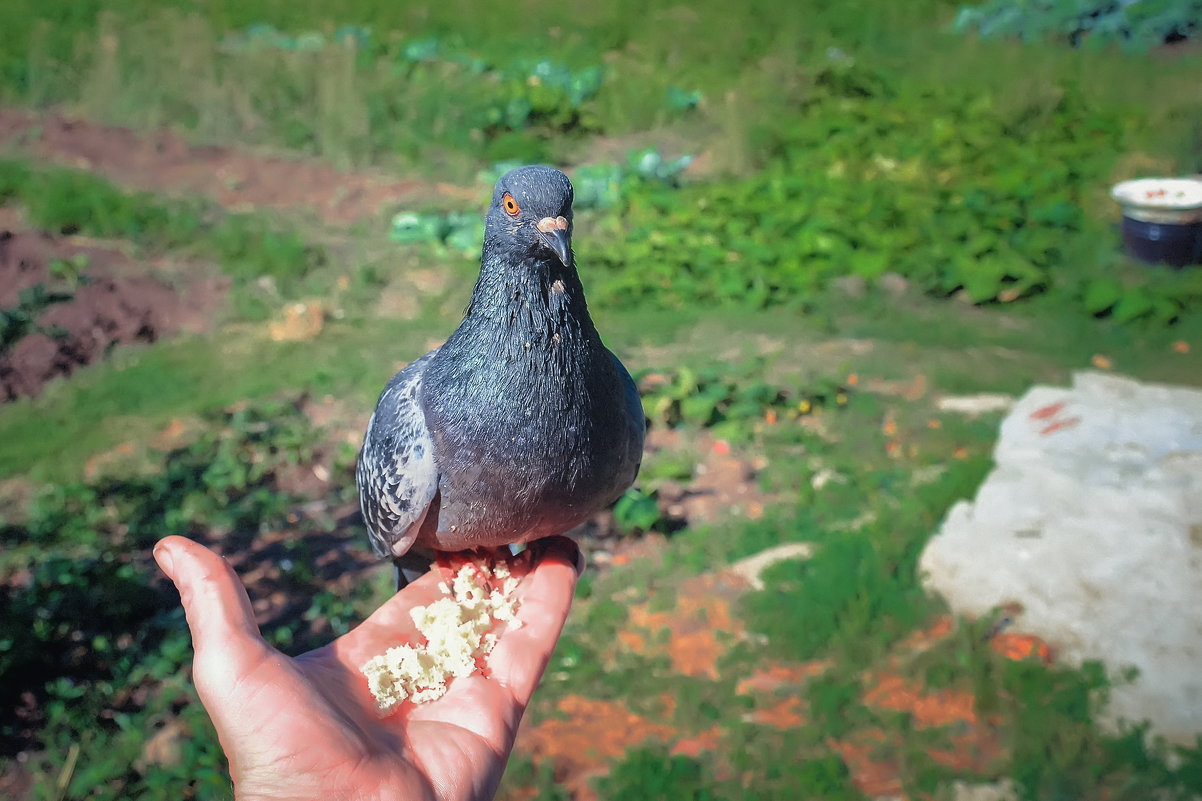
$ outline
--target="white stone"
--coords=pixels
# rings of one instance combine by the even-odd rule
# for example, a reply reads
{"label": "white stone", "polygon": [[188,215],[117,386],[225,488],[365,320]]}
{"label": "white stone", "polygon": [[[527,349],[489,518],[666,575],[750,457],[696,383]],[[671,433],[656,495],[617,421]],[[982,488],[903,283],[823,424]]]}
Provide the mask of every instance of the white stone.
{"label": "white stone", "polygon": [[941,411],[958,413],[972,416],[1009,410],[1014,405],[1014,398],[1009,395],[997,393],[979,393],[974,395],[958,396],[943,396],[936,401],[936,407]]}
{"label": "white stone", "polygon": [[952,801],[1014,801],[1019,797],[1012,782],[1009,778],[995,783],[979,784],[972,784],[962,781],[955,781],[952,786]]}
{"label": "white stone", "polygon": [[766,569],[782,561],[793,560],[804,560],[810,558],[813,552],[813,545],[809,543],[784,543],[740,560],[731,565],[728,570],[744,579],[753,590],[762,590],[765,586],[761,576]]}
{"label": "white stone", "polygon": [[1072,389],[1035,387],[1022,397],[1002,423],[993,469],[972,502],[956,503],[919,561],[927,587],[945,596],[956,613],[979,617],[1008,602],[1022,604],[1015,630],[1037,635],[1051,644],[1057,657],[1071,664],[1100,659],[1113,675],[1132,665],[1141,672],[1134,683],[1115,687],[1108,713],[1111,719],[1150,720],[1154,733],[1185,744],[1202,732],[1202,391],[1148,384],[1108,374],[1075,374]]}

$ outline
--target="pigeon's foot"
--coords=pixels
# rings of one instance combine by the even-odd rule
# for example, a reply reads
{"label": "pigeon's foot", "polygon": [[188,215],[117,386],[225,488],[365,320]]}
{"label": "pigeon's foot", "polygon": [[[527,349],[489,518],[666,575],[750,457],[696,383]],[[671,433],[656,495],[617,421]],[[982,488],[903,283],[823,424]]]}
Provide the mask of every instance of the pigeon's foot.
{"label": "pigeon's foot", "polygon": [[393,558],[395,590],[400,591],[426,573],[434,559],[433,552],[423,549],[414,548],[401,556]]}
{"label": "pigeon's foot", "polygon": [[478,584],[488,592],[494,590],[494,567],[497,563],[498,553],[492,549],[474,549],[476,550],[453,552],[437,552],[435,562],[444,582],[450,586],[461,570],[467,567],[473,574]]}
{"label": "pigeon's foot", "polygon": [[528,548],[515,555],[508,546],[499,548],[482,548],[465,551],[451,552],[436,551],[434,564],[441,574],[441,580],[449,586],[453,585],[455,578],[464,567],[472,571],[477,582],[489,593],[495,590],[502,590],[504,579],[513,576],[520,577],[528,571],[531,561],[531,554]]}

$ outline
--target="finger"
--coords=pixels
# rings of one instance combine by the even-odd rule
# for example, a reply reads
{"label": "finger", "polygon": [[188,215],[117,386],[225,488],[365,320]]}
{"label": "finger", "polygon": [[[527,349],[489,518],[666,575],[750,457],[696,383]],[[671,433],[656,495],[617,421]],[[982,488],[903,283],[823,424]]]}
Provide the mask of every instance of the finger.
{"label": "finger", "polygon": [[523,708],[529,701],[548,663],[569,613],[576,583],[582,563],[579,549],[573,541],[564,537],[553,537],[535,544],[542,554],[531,571],[520,583],[517,591],[520,603],[517,615],[522,624],[518,629],[510,628],[502,634],[487,661],[494,679],[509,690],[514,701]]}
{"label": "finger", "polygon": [[275,653],[261,637],[247,593],[230,565],[220,556],[204,546],[183,537],[169,536],[155,545],[154,556],[160,567],[172,580],[178,590],[192,636],[195,653],[195,676],[198,686],[205,685],[220,693],[235,686],[239,678],[247,673],[269,653]]}

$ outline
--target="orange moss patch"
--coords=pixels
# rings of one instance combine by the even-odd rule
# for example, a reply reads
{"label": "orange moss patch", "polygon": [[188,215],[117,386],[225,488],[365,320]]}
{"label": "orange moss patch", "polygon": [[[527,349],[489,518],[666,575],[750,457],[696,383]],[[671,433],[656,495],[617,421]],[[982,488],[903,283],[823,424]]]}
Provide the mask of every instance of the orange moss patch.
{"label": "orange moss patch", "polygon": [[[720,632],[736,637],[743,634],[742,624],[731,613],[731,602],[742,590],[742,583],[720,574],[702,576],[685,583],[678,592],[676,608],[670,611],[652,612],[646,603],[630,607],[627,627],[618,633],[618,640],[629,650],[640,653],[662,653],[668,657],[674,671],[683,675],[718,679],[717,661],[725,649],[718,636]],[[667,639],[662,641],[654,635],[668,631]]]}
{"label": "orange moss patch", "polygon": [[745,695],[755,692],[773,692],[779,689],[799,687],[808,680],[825,672],[833,664],[831,660],[814,660],[809,662],[792,664],[780,663],[771,663],[739,681],[736,686],[736,694]]}
{"label": "orange moss patch", "polygon": [[982,774],[993,773],[1001,769],[1008,754],[1008,750],[998,727],[993,725],[975,725],[951,736],[949,748],[932,748],[928,752],[933,761],[957,771]]}
{"label": "orange moss patch", "polygon": [[878,708],[906,712],[912,715],[918,728],[924,728],[962,723],[974,724],[978,721],[975,712],[975,699],[972,693],[955,690],[942,690],[926,693],[921,686],[895,674],[884,674],[877,679],[874,687],[864,695],[864,704]]}
{"label": "orange moss patch", "polygon": [[707,751],[716,751],[719,747],[722,731],[719,727],[715,726],[695,736],[678,740],[672,747],[670,753],[674,756],[696,757]]}
{"label": "orange moss patch", "polygon": [[990,639],[989,643],[992,650],[1006,658],[1018,661],[1035,658],[1045,664],[1051,664],[1054,657],[1051,647],[1039,637],[1033,635],[1014,633],[1000,633]]}
{"label": "orange moss patch", "polygon": [[896,760],[882,755],[882,751],[888,748],[889,743],[884,732],[873,727],[856,733],[850,739],[840,741],[834,740],[828,741],[828,745],[837,752],[847,766],[854,786],[862,793],[870,797],[882,797],[905,798],[902,789],[903,785]]}
{"label": "orange moss patch", "polygon": [[898,651],[919,652],[928,650],[935,645],[952,634],[954,627],[954,619],[949,616],[941,616],[931,626],[924,630],[914,632],[903,639],[898,646]]}
{"label": "orange moss patch", "polygon": [[[927,751],[934,761],[955,771],[970,773],[990,773],[1000,769],[1008,753],[1002,734],[1002,722],[996,715],[984,719],[978,714],[973,693],[954,689],[929,690],[917,681],[905,678],[898,673],[914,657],[945,641],[955,630],[954,619],[942,616],[927,628],[907,636],[885,661],[881,672],[865,674],[864,683],[869,688],[862,699],[866,706],[908,713],[918,729],[942,727],[941,743]],[[902,780],[899,773],[889,774],[889,768],[901,765],[901,742],[888,742],[877,729],[856,733],[847,742],[831,744],[844,758],[857,786],[870,795],[898,795]]]}
{"label": "orange moss patch", "polygon": [[84,477],[88,480],[95,480],[107,471],[132,463],[139,451],[133,442],[122,442],[110,450],[93,455],[86,460],[84,468]]}
{"label": "orange moss patch", "polygon": [[624,629],[617,633],[617,640],[629,651],[637,653],[645,653],[647,650],[647,644],[646,637],[641,633]]}
{"label": "orange moss patch", "polygon": [[746,717],[749,722],[770,726],[779,729],[788,729],[800,727],[806,723],[806,719],[802,713],[806,706],[803,700],[795,695],[785,699],[776,705],[753,711]]}
{"label": "orange moss patch", "polygon": [[667,651],[674,670],[683,675],[704,677],[712,679],[719,678],[716,662],[724,649],[718,642],[713,631],[705,629],[684,633],[674,633],[667,645]]}
{"label": "orange moss patch", "polygon": [[570,695],[559,700],[556,707],[566,718],[546,720],[534,726],[522,726],[516,747],[539,761],[550,760],[557,776],[576,799],[592,798],[593,794],[588,785],[590,779],[605,772],[611,762],[619,758],[629,749],[649,740],[669,742],[675,737],[676,731],[667,725],[650,722],[617,703]]}

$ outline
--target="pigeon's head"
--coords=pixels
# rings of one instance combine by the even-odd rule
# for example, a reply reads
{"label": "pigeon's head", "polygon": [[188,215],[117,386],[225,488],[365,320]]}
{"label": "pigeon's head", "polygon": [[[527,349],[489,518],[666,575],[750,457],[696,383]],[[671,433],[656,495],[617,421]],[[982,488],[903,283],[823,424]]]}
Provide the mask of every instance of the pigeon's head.
{"label": "pigeon's head", "polygon": [[527,166],[508,171],[497,183],[486,218],[486,248],[490,246],[515,255],[542,256],[553,254],[565,267],[571,265],[571,237],[573,188],[567,176],[557,169],[544,166]]}

